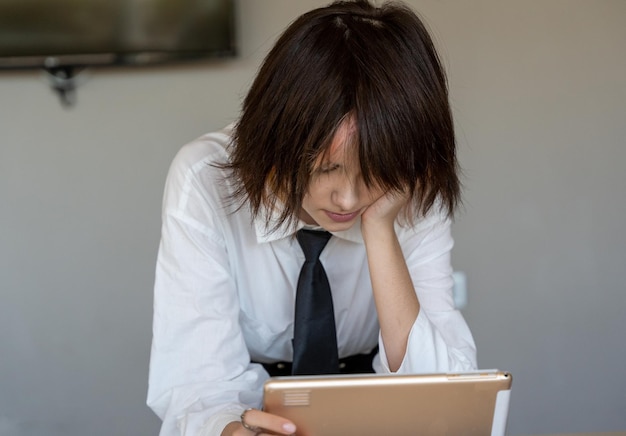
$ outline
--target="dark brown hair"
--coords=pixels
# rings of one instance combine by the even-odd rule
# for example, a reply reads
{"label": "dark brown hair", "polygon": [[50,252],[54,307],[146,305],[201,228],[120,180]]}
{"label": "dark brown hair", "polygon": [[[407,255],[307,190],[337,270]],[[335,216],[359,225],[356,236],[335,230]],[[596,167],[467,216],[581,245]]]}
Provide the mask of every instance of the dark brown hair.
{"label": "dark brown hair", "polygon": [[235,195],[244,205],[247,201],[255,217],[264,205],[270,208],[282,204],[280,219],[276,226],[286,222],[295,223],[308,187],[315,159],[327,151],[335,131],[348,114],[356,120],[355,140],[362,174],[366,186],[399,191],[409,188],[413,201],[410,216],[424,214],[437,204],[451,217],[460,199],[460,192],[453,125],[448,99],[446,76],[428,32],[416,14],[403,4],[391,2],[376,7],[365,0],[336,2],[304,14],[293,22],[280,37],[264,61],[244,101],[242,115],[235,128],[233,153],[227,167],[232,170],[238,187]]}

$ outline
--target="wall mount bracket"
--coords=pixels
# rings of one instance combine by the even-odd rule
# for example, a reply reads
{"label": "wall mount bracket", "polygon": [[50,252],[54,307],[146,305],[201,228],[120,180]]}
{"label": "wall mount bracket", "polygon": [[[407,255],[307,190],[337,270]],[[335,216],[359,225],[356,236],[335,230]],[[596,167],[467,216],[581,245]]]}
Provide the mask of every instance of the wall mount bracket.
{"label": "wall mount bracket", "polygon": [[76,101],[76,89],[80,81],[80,75],[84,67],[68,66],[52,66],[44,68],[51,88],[57,93],[60,99],[61,103],[65,108],[69,108],[75,105]]}

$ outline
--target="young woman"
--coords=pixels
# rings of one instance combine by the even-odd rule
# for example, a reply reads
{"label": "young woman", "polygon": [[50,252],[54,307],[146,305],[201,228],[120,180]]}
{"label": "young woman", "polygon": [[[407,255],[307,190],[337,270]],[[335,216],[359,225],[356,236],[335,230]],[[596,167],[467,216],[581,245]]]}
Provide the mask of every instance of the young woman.
{"label": "young woman", "polygon": [[364,0],[335,3],[306,13],[289,26],[266,58],[244,102],[241,118],[235,125],[200,138],[182,148],[172,163],[165,188],[162,236],[156,271],[153,343],[148,404],[163,420],[161,435],[216,435],[293,434],[296,426],[284,418],[261,411],[262,385],[269,376],[291,366],[295,348],[306,349],[308,345],[294,336],[296,290],[305,258],[299,237],[301,228],[332,233],[319,258],[332,292],[331,319],[324,324],[335,324],[331,342],[340,372],[373,370],[382,374],[458,371],[476,369],[475,344],[462,315],[455,309],[452,297],[450,220],[461,197],[454,136],[445,75],[429,35],[416,15],[400,3],[376,7]]}

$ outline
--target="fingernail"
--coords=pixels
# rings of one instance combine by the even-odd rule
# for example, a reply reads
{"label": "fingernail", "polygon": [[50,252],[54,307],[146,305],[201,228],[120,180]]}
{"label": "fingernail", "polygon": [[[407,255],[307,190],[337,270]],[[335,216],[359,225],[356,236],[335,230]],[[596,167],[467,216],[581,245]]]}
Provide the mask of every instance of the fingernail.
{"label": "fingernail", "polygon": [[282,429],[290,433],[294,433],[296,430],[296,426],[292,423],[284,423]]}

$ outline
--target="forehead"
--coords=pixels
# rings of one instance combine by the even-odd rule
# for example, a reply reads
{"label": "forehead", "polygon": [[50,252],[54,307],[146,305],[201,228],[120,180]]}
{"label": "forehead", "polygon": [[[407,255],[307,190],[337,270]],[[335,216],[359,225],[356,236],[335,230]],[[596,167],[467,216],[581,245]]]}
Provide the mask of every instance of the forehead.
{"label": "forehead", "polygon": [[356,124],[353,117],[346,117],[340,124],[335,133],[328,148],[320,157],[321,161],[325,162],[342,163],[346,164],[358,160],[358,141]]}

